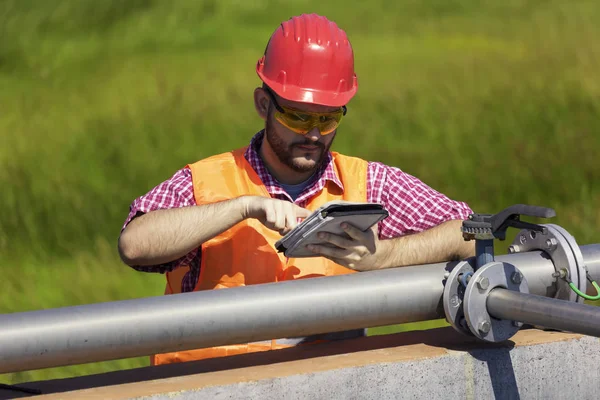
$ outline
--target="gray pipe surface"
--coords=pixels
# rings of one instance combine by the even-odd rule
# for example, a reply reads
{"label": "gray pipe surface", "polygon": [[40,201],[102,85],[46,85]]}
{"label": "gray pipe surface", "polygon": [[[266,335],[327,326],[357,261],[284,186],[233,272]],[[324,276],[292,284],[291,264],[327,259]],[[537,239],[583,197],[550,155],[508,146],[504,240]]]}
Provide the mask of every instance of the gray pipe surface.
{"label": "gray pipe surface", "polygon": [[600,281],[600,244],[592,244],[580,246],[584,261],[593,280]]}
{"label": "gray pipe surface", "polygon": [[410,267],[329,277],[256,285],[222,290],[206,291],[11,314],[0,316],[0,373],[147,355],[157,353],[298,336],[391,324],[441,318],[439,304],[443,287],[442,282],[446,263],[442,263],[419,267]]}
{"label": "gray pipe surface", "polygon": [[[158,353],[299,336],[444,318],[442,299],[444,272],[451,270],[456,263],[439,263],[336,276],[275,283],[220,290],[198,292],[0,315],[0,373],[28,370],[142,356]],[[529,252],[501,256],[496,259],[512,263],[518,267],[528,281],[530,293],[550,296],[556,292],[553,263],[541,252]],[[596,255],[597,248],[590,248]]]}
{"label": "gray pipe surface", "polygon": [[486,305],[488,313],[494,318],[518,321],[534,325],[593,336],[600,337],[600,307],[544,297],[499,288],[491,291],[488,296]]}

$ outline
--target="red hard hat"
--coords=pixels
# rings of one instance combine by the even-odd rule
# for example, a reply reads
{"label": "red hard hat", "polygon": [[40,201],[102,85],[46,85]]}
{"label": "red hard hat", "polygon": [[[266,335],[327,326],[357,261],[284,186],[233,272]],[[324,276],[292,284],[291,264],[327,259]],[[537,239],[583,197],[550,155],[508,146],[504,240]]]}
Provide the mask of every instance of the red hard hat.
{"label": "red hard hat", "polygon": [[281,97],[292,101],[318,104],[336,107],[346,105],[355,94],[358,86],[357,77],[354,71],[354,60],[352,47],[345,32],[333,22],[322,16],[314,14],[302,14],[282,23],[275,31],[269,41],[263,57],[258,61],[256,71],[262,81]]}

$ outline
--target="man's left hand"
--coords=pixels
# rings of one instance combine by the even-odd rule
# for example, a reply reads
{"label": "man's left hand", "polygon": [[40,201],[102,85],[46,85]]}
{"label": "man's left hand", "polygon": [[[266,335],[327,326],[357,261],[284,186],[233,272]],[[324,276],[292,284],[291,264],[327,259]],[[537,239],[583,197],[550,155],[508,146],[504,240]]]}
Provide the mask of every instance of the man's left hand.
{"label": "man's left hand", "polygon": [[348,236],[347,238],[331,233],[322,232],[317,235],[324,242],[330,243],[338,247],[332,247],[314,244],[308,245],[308,249],[316,254],[329,259],[342,266],[358,271],[366,271],[380,268],[384,250],[383,251],[382,241],[378,240],[377,225],[370,229],[364,232],[350,224],[344,223],[340,226]]}

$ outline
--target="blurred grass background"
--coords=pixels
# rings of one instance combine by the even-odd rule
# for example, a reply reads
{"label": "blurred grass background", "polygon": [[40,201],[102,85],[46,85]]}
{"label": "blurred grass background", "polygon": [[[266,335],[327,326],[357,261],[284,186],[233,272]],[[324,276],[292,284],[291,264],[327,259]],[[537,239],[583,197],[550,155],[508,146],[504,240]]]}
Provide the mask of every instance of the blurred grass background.
{"label": "blurred grass background", "polygon": [[[0,0],[0,210],[0,267],[4,283],[0,295],[0,312],[5,313],[158,295],[164,290],[163,276],[134,272],[120,262],[116,250],[117,237],[131,202],[189,162],[247,144],[249,139],[262,125],[253,108],[252,91],[260,83],[253,69],[271,34],[281,21],[306,11],[328,16],[346,30],[354,47],[360,87],[333,147],[337,151],[397,166],[453,198],[466,201],[478,212],[495,212],[515,202],[554,207],[559,215],[551,221],[565,227],[582,244],[599,242],[600,208],[600,163],[596,155],[600,148],[600,5],[599,1],[511,0],[414,0],[361,2],[300,0],[171,0]],[[8,383],[69,376],[147,365],[146,357],[112,362],[0,375],[0,381]],[[393,329],[423,329],[444,323],[436,321]],[[498,243],[499,254],[509,243]]]}

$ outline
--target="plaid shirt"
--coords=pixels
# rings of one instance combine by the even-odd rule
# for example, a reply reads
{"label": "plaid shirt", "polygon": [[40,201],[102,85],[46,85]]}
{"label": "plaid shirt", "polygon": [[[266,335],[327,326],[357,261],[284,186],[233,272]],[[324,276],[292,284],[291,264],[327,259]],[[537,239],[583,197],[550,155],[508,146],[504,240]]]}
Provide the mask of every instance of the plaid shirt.
{"label": "plaid shirt", "polygon": [[[466,203],[452,200],[424,184],[418,179],[394,167],[387,166],[378,162],[368,162],[367,177],[367,201],[381,204],[389,211],[389,217],[378,223],[379,239],[388,239],[423,231],[453,219],[466,219],[472,211]],[[175,173],[170,179],[160,184],[144,195],[134,200],[130,207],[130,211],[122,229],[135,217],[159,209],[192,206],[196,204],[193,191],[191,172],[188,168],[183,168]],[[199,275],[201,262],[201,251],[197,248],[181,258],[165,264],[153,266],[138,266],[132,267],[139,271],[164,273],[180,266],[189,265],[190,269],[182,281],[182,292],[188,292],[194,289]],[[257,151],[263,139],[263,130],[253,137],[245,153],[245,157],[261,179],[270,195],[274,198],[293,201],[280,185],[268,172]],[[323,189],[327,180],[332,181],[343,190],[343,185],[334,172],[332,155],[328,153],[323,165],[317,174],[318,178],[301,193],[294,202],[304,208],[309,200]]]}

